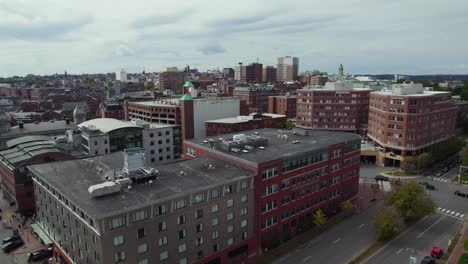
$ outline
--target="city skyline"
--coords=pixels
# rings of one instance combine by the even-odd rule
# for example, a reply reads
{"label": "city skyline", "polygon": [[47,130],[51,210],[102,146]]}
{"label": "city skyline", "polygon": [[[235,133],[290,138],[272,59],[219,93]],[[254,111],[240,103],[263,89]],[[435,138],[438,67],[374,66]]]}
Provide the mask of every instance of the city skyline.
{"label": "city skyline", "polygon": [[259,58],[264,65],[275,65],[278,57],[290,55],[300,59],[299,72],[315,69],[335,73],[339,64],[345,65],[345,73],[362,74],[394,73],[409,74],[462,74],[468,72],[468,40],[463,27],[468,21],[468,2],[457,0],[430,3],[417,0],[401,2],[369,1],[297,1],[295,6],[286,1],[275,1],[274,5],[265,1],[241,1],[234,4],[228,2],[215,6],[207,0],[195,3],[183,1],[143,1],[130,5],[126,2],[102,1],[90,3],[84,1],[71,4],[58,1],[45,0],[32,3],[20,1],[0,2],[0,55],[2,59],[0,66],[0,76],[35,74],[52,74],[66,70],[72,73],[112,72],[123,67],[130,72],[161,71],[167,66],[180,66],[189,65],[204,70],[235,66],[239,62],[250,63]]}

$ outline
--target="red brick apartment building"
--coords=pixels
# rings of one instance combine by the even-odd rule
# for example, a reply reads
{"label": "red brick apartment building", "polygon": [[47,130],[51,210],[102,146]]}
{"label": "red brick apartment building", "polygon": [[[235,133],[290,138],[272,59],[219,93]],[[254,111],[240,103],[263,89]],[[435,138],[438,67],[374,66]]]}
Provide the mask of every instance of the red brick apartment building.
{"label": "red brick apartment building", "polygon": [[271,96],[280,95],[281,91],[270,86],[250,86],[248,87],[236,87],[233,92],[233,97],[239,97],[240,100],[246,102],[246,105],[249,109],[249,113],[258,112],[268,112],[268,97]]}
{"label": "red brick apartment building", "polygon": [[323,209],[329,216],[339,207],[341,203],[356,196],[358,192],[360,160],[360,136],[351,133],[318,131],[299,129],[280,131],[276,129],[261,129],[248,131],[244,134],[231,134],[223,135],[223,139],[208,138],[195,140],[185,140],[184,145],[184,158],[189,159],[194,157],[207,156],[220,158],[238,166],[253,170],[256,174],[254,181],[254,188],[255,224],[254,231],[257,235],[258,249],[268,248],[274,240],[284,235],[297,233],[304,221],[313,219],[313,213],[319,209]]}
{"label": "red brick apartment building", "polygon": [[274,114],[284,115],[288,118],[295,118],[296,116],[296,106],[297,100],[296,96],[291,96],[287,95],[285,96],[270,96],[268,99],[268,112]]}
{"label": "red brick apartment building", "polygon": [[369,117],[368,136],[376,145],[381,147],[383,151],[377,156],[377,163],[389,165],[395,161],[399,163],[409,156],[417,156],[428,150],[431,145],[442,141],[452,137],[455,133],[457,118],[457,108],[451,99],[451,94],[448,92],[432,91],[426,91],[421,84],[394,84],[391,90],[385,90],[371,93],[370,98]]}
{"label": "red brick apartment building", "polygon": [[365,134],[367,129],[369,102],[369,95],[372,90],[365,88],[353,88],[351,83],[345,83],[337,82],[335,83],[328,83],[322,88],[310,88],[306,87],[297,91],[297,113],[296,126],[308,129],[357,132]]}
{"label": "red brick apartment building", "polygon": [[255,113],[248,116],[239,116],[235,117],[212,120],[205,121],[206,131],[206,136],[222,135],[223,134],[234,133],[249,130],[263,128],[282,128],[287,120],[287,117],[284,115],[268,114],[270,113],[258,114]]}

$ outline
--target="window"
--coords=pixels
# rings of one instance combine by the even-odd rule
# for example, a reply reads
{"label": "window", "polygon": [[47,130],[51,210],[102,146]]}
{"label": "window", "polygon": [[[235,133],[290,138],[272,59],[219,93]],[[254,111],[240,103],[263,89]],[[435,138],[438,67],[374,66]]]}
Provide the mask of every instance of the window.
{"label": "window", "polygon": [[232,233],[233,231],[233,225],[229,225],[228,227],[227,225],[227,233]]}
{"label": "window", "polygon": [[234,239],[232,237],[227,239],[227,244],[228,246],[233,244]]}
{"label": "window", "polygon": [[205,201],[205,195],[203,194],[197,194],[199,195],[195,195],[194,198],[194,203],[199,203]]}
{"label": "window", "polygon": [[218,218],[214,218],[213,220],[212,218],[212,226],[217,226],[219,223],[219,219]]}
{"label": "window", "polygon": [[243,215],[247,214],[247,207],[245,207],[241,209],[241,215]]}
{"label": "window", "polygon": [[178,219],[178,223],[179,225],[184,224],[185,224],[185,216],[182,215],[177,218]]}
{"label": "window", "polygon": [[147,244],[145,243],[141,244],[138,246],[138,254],[141,254],[147,252]]}
{"label": "window", "polygon": [[233,199],[229,199],[228,201],[227,199],[227,206],[228,208],[232,207],[234,202],[233,203]]}
{"label": "window", "polygon": [[262,175],[262,179],[268,179],[273,177],[278,176],[278,169],[276,168],[268,168],[270,169],[263,170]]}
{"label": "window", "polygon": [[247,239],[247,232],[243,232],[241,238],[243,240]]}
{"label": "window", "polygon": [[203,225],[204,224],[200,223],[196,225],[196,232],[202,232],[203,230]]}
{"label": "window", "polygon": [[167,225],[166,221],[163,221],[159,223],[159,230],[160,232],[165,230],[167,229]]}
{"label": "window", "polygon": [[126,225],[126,220],[125,216],[119,216],[121,217],[117,217],[111,220],[110,225],[110,229],[113,229]]}
{"label": "window", "polygon": [[245,219],[241,221],[241,228],[243,228],[247,226],[247,220]]}
{"label": "window", "polygon": [[197,258],[199,259],[203,258],[204,255],[202,250],[199,250],[197,253]]}
{"label": "window", "polygon": [[114,236],[114,246],[118,246],[119,245],[124,244],[124,239],[123,235],[117,235],[119,236]]}
{"label": "window", "polygon": [[168,252],[166,251],[164,251],[160,253],[160,261],[166,260],[168,257]]}
{"label": "window", "polygon": [[187,199],[185,198],[180,200],[179,200],[175,202],[175,208],[176,210],[179,209],[183,208],[187,206]]}
{"label": "window", "polygon": [[160,237],[160,238],[158,242],[159,246],[163,246],[167,244],[168,242],[167,236],[164,236]]}
{"label": "window", "polygon": [[151,141],[150,144],[152,146],[154,146],[154,141]]}
{"label": "window", "polygon": [[159,205],[158,208],[158,214],[161,215],[168,213],[168,208],[167,204],[161,204],[163,205]]}
{"label": "window", "polygon": [[212,239],[215,239],[219,238],[219,231],[216,231],[212,232]]}
{"label": "window", "polygon": [[199,209],[196,211],[195,218],[198,219],[203,217],[203,209]]}
{"label": "window", "polygon": [[241,181],[241,184],[240,189],[242,190],[248,188],[248,184],[247,180],[243,180],[245,181]]}
{"label": "window", "polygon": [[186,243],[179,245],[178,250],[179,253],[187,252],[185,251],[187,250]]}
{"label": "window", "polygon": [[225,193],[228,194],[232,193],[233,191],[233,186],[231,185],[229,185],[225,187]]}
{"label": "window", "polygon": [[199,237],[196,239],[196,246],[200,246],[203,245],[204,241],[203,236]]}
{"label": "window", "polygon": [[212,190],[211,193],[211,199],[219,197],[220,193],[219,189],[214,189],[216,190]]}
{"label": "window", "polygon": [[140,239],[145,237],[146,236],[145,229],[143,228],[141,228],[137,230],[137,238],[138,238]]}
{"label": "window", "polygon": [[125,252],[123,251],[119,251],[121,252],[117,252],[115,255],[115,262],[120,262],[125,260],[126,258]]}
{"label": "window", "polygon": [[217,204],[213,205],[212,204],[211,212],[214,213],[218,212],[219,210],[219,205]]}
{"label": "window", "polygon": [[147,219],[148,217],[148,211],[146,210],[141,210],[143,211],[139,211],[133,214],[133,222],[136,222]]}
{"label": "window", "polygon": [[148,264],[148,259],[147,260],[146,258],[141,260],[137,263],[140,264]]}
{"label": "window", "polygon": [[248,198],[248,196],[246,195],[242,195],[241,197],[241,201],[242,203],[247,202]]}
{"label": "window", "polygon": [[262,190],[262,197],[275,193],[278,191],[278,184],[273,184],[269,186],[264,186]]}
{"label": "window", "polygon": [[264,229],[274,225],[277,224],[277,218],[278,217],[274,216],[273,217],[266,219],[262,222],[262,229]]}
{"label": "window", "polygon": [[187,264],[187,258],[183,257],[185,258],[183,258],[179,260],[179,264]]}
{"label": "window", "polygon": [[154,137],[154,133],[150,133],[150,135],[149,135],[151,138]]}
{"label": "window", "polygon": [[217,243],[213,245],[213,252],[215,252],[219,251],[219,244]]}
{"label": "window", "polygon": [[186,230],[184,229],[180,230],[179,229],[178,235],[179,239],[182,239],[186,237]]}
{"label": "window", "polygon": [[234,216],[233,212],[229,212],[227,215],[227,219],[228,221],[232,220]]}

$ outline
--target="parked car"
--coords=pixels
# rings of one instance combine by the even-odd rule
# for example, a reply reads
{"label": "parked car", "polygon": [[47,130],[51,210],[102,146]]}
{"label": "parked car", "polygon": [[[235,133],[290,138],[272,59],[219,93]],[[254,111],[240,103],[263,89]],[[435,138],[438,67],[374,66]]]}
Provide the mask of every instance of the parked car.
{"label": "parked car", "polygon": [[435,260],[431,257],[430,256],[426,256],[422,259],[421,264],[435,264]]}
{"label": "parked car", "polygon": [[2,250],[7,253],[10,252],[15,249],[23,245],[24,245],[24,243],[22,239],[18,240],[16,240],[6,243],[3,245],[2,246]]}
{"label": "parked car", "polygon": [[431,252],[431,257],[438,259],[440,259],[441,258],[443,254],[443,250],[439,247],[433,247],[432,251]]}
{"label": "parked car", "polygon": [[463,197],[468,198],[468,193],[463,192],[459,191],[455,191],[454,193],[455,195]]}
{"label": "parked car", "polygon": [[15,234],[14,235],[6,238],[2,240],[2,244],[7,244],[5,243],[11,242],[16,240],[20,240],[22,238],[19,235]]}
{"label": "parked car", "polygon": [[44,259],[48,257],[51,257],[53,253],[51,249],[43,249],[29,254],[28,256],[28,260],[31,261],[38,261]]}
{"label": "parked car", "polygon": [[441,170],[441,172],[446,173],[450,170],[449,169],[448,167],[443,167]]}
{"label": "parked car", "polygon": [[438,177],[442,176],[443,173],[440,171],[436,173],[435,176]]}
{"label": "parked car", "polygon": [[435,186],[426,182],[420,182],[417,184],[419,184],[425,187],[426,189],[435,190]]}
{"label": "parked car", "polygon": [[378,181],[389,181],[389,178],[385,176],[380,175],[376,175],[378,176],[375,176],[375,180]]}

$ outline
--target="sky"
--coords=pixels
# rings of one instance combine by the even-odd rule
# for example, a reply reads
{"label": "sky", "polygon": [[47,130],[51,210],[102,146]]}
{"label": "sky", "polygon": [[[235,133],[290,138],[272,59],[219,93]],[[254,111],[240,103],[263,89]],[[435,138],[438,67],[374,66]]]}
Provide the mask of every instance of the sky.
{"label": "sky", "polygon": [[345,73],[352,74],[371,74],[388,73],[411,74],[468,74],[468,0],[462,0],[294,0],[180,0],[134,0],[130,1],[108,0],[0,0],[0,76],[4,77],[16,75],[62,73],[66,70],[71,74],[116,72],[119,68],[130,72],[161,71],[170,66],[182,67],[186,65],[203,70],[235,66],[238,62],[249,63],[258,60],[265,65],[275,65],[277,57],[291,55],[299,58],[299,72],[316,69],[336,74],[339,64],[343,64]]}

